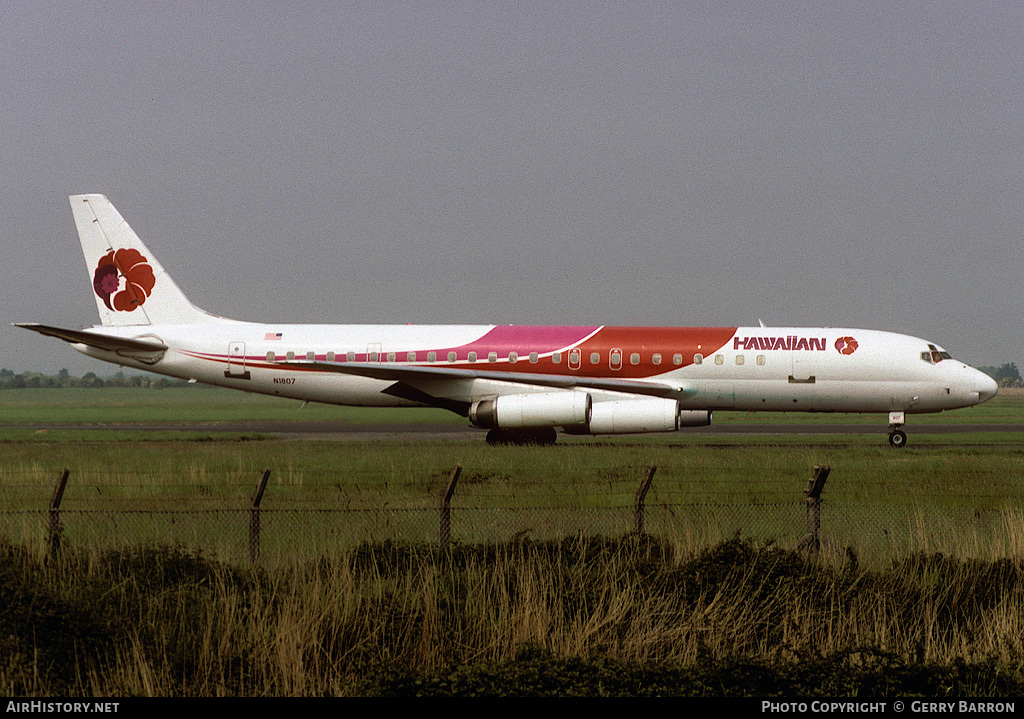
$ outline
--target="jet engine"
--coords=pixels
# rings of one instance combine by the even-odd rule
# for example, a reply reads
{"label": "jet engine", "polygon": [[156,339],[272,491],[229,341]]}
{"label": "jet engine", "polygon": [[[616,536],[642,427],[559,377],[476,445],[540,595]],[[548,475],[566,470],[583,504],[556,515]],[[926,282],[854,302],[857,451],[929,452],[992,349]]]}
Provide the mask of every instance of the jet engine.
{"label": "jet engine", "polygon": [[485,428],[524,428],[586,425],[590,421],[593,404],[591,396],[585,392],[560,392],[506,395],[474,402],[469,409],[469,419],[475,426]]}
{"label": "jet engine", "polygon": [[655,398],[623,400],[594,403],[589,424],[586,428],[566,428],[566,432],[574,434],[620,434],[676,431],[682,427],[707,426],[711,424],[711,412],[704,410],[680,410],[678,402],[674,400]]}

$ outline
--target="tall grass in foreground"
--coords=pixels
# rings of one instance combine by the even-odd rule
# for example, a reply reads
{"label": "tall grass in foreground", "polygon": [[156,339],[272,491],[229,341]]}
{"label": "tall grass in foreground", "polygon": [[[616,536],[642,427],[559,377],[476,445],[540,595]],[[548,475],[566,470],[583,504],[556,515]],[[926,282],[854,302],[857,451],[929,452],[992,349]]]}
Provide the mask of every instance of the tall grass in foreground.
{"label": "tall grass in foreground", "polygon": [[[458,547],[447,553],[420,545],[372,545],[273,570],[243,570],[169,547],[69,554],[46,566],[20,547],[0,543],[0,692],[7,694],[180,695],[360,695],[388,693],[390,677],[412,673],[427,676],[455,668],[507,666],[510,688],[531,678],[514,672],[524,652],[556,662],[572,658],[602,658],[631,667],[694,667],[739,658],[778,668],[824,658],[844,669],[872,667],[880,673],[911,664],[946,666],[983,663],[1017,688],[1024,687],[1024,565],[1020,560],[964,561],[939,555],[914,555],[880,571],[861,569],[853,552],[832,563],[813,564],[798,554],[736,538],[699,552],[667,542],[627,536],[621,539],[585,538]],[[721,678],[725,694],[751,691]],[[670,681],[660,693],[689,693]],[[973,686],[971,694],[989,693],[985,687]]]}

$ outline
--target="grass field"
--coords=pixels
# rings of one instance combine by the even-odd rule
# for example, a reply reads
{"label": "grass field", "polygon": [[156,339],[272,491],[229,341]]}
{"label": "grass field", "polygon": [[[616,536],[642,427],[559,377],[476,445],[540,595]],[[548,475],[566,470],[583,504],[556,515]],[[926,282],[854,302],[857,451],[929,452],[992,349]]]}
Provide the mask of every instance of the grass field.
{"label": "grass field", "polygon": [[[912,445],[897,451],[887,446],[882,425],[877,434],[801,434],[703,435],[685,432],[604,438],[562,437],[555,447],[488,447],[476,433],[420,439],[415,431],[422,426],[465,426],[466,420],[440,410],[390,410],[321,406],[206,388],[17,390],[0,393],[0,480],[9,498],[13,487],[49,489],[64,466],[72,469],[72,487],[88,486],[107,499],[161,496],[184,502],[197,492],[234,501],[245,498],[264,467],[273,471],[269,501],[332,502],[339,495],[387,492],[393,502],[432,504],[456,462],[465,468],[459,492],[460,501],[487,504],[629,504],[648,466],[659,467],[651,498],[655,502],[775,502],[801,499],[813,466],[826,464],[834,468],[827,495],[832,499],[873,503],[926,503],[975,509],[1022,508],[1024,500],[1021,460],[1024,455],[1024,434],[1013,432],[930,434],[924,420],[943,424],[1024,425],[1024,396],[1001,396],[977,408],[912,419]],[[254,430],[269,421],[297,426],[312,422],[367,423],[392,428],[387,439],[334,441],[272,439]],[[806,415],[717,413],[716,423],[790,424]],[[849,423],[851,415],[811,415],[815,423]],[[68,426],[102,424],[102,429],[38,429],[53,422]],[[243,432],[219,432],[224,423]],[[149,425],[147,431],[132,430],[132,423]],[[87,500],[73,490],[68,499]]]}
{"label": "grass field", "polygon": [[[420,435],[423,427],[465,426],[465,420],[439,410],[391,410],[331,407],[199,387],[164,389],[13,390],[0,394],[0,501],[6,510],[41,510],[48,505],[55,481],[65,466],[72,473],[62,506],[70,510],[193,511],[246,509],[263,468],[271,469],[271,482],[262,505],[267,510],[344,510],[434,511],[454,465],[463,468],[453,505],[464,512],[591,509],[632,507],[639,484],[652,464],[658,468],[647,501],[649,505],[801,506],[814,465],[829,465],[833,470],[824,496],[831,507],[849,506],[874,515],[895,509],[921,511],[1018,513],[1024,509],[1024,434],[1013,432],[928,433],[934,424],[1024,425],[1024,395],[1001,396],[977,408],[911,419],[912,444],[896,451],[885,442],[884,418],[829,415],[718,413],[716,421],[759,425],[864,421],[880,423],[878,434],[668,434],[602,438],[564,437],[553,447],[489,447],[478,434]],[[294,427],[329,421],[335,428],[366,423],[391,429],[386,435],[352,435],[342,442],[304,439],[277,440],[257,430],[269,421]],[[537,522],[499,522],[480,518],[491,529],[505,526],[512,535]],[[989,540],[972,535],[972,553]],[[462,534],[463,541],[494,534]],[[57,422],[69,429],[44,428]]]}
{"label": "grass field", "polygon": [[[0,393],[0,516],[35,527],[0,544],[0,692],[10,695],[456,695],[1007,696],[1023,689],[1024,436],[1016,432],[929,433],[925,419],[912,419],[912,444],[896,451],[885,442],[884,417],[720,414],[722,423],[878,422],[874,434],[657,435],[609,438],[565,438],[553,447],[488,447],[480,436],[455,434],[423,439],[416,429],[465,421],[447,413],[323,407],[199,388],[191,389],[18,390]],[[803,493],[815,464],[832,467],[822,512],[826,537],[839,541],[815,563],[790,549],[804,530]],[[264,513],[266,553],[307,546],[289,563],[245,566],[247,510],[258,476],[269,467],[272,481],[263,500]],[[344,441],[272,438],[256,430],[268,421],[370,423],[396,430]],[[351,546],[327,546],[336,524],[357,518],[423,518],[428,533],[406,529]],[[1024,396],[1005,396],[977,408],[926,418],[937,424],[1024,425]],[[46,511],[57,478],[65,466],[72,473],[63,501],[66,546],[55,561],[44,557]],[[539,535],[540,522],[607,510],[625,520],[608,534],[567,530],[549,540]],[[436,549],[438,496],[456,462],[464,468],[455,497],[454,546],[449,554]],[[651,465],[658,467],[648,495],[650,539],[630,535],[629,513],[638,486]],[[871,552],[889,546],[903,517],[910,517],[910,536],[898,555]],[[668,515],[689,522],[687,532],[658,533]],[[101,524],[111,544],[82,540],[91,524]],[[186,547],[175,544],[182,525],[198,538]],[[168,425],[164,430],[132,429],[130,424]],[[766,517],[790,521],[761,528]],[[738,517],[741,539],[727,529]]]}
{"label": "grass field", "polygon": [[302,422],[327,420],[357,423],[394,423],[441,422],[464,423],[463,419],[443,410],[410,408],[404,410],[342,407],[312,403],[304,407],[299,401],[204,386],[184,388],[119,388],[19,389],[0,392],[0,425],[51,424],[197,423],[285,421]]}
{"label": "grass field", "polygon": [[[19,389],[0,392],[0,425],[48,424],[179,423],[290,421],[338,421],[356,424],[414,424],[426,422],[464,425],[466,420],[444,410],[430,409],[386,409],[342,407],[312,403],[304,407],[298,401],[203,386],[185,388],[148,389],[144,388],[119,388]],[[995,424],[1024,422],[1024,394],[1004,392],[980,406],[941,413],[910,416],[911,426],[942,424]],[[792,424],[834,421],[849,424],[875,424],[884,429],[887,418],[877,415],[760,412],[717,412],[715,424],[785,423]]]}

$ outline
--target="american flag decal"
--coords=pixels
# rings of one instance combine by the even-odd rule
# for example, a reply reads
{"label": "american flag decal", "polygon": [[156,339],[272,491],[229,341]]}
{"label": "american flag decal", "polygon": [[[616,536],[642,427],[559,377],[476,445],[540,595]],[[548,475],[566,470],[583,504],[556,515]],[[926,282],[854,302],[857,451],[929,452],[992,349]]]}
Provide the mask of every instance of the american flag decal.
{"label": "american flag decal", "polygon": [[282,333],[266,333],[264,340],[278,340],[282,339]]}

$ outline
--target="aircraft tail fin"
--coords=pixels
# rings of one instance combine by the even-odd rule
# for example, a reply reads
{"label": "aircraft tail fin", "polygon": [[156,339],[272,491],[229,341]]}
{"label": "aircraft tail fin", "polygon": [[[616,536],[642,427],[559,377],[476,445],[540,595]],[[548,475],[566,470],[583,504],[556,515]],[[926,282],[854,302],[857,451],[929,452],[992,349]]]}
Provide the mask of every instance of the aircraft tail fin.
{"label": "aircraft tail fin", "polygon": [[134,325],[206,323],[217,319],[192,304],[173,281],[108,199],[99,193],[70,196],[71,206],[88,269],[92,277],[92,285],[102,324],[119,326]]}

